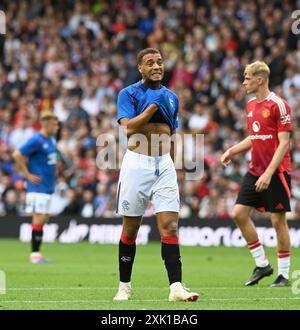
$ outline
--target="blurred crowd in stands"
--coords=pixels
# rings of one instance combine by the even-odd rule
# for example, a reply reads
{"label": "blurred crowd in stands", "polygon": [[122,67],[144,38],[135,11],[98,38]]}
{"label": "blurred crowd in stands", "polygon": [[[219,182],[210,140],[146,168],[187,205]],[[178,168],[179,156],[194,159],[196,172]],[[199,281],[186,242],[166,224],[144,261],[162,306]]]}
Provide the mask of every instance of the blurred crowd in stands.
{"label": "blurred crowd in stands", "polygon": [[[288,217],[300,220],[300,37],[292,32],[292,12],[300,7],[300,1],[290,0],[198,0],[143,1],[139,0],[73,0],[3,0],[0,5],[6,16],[6,34],[0,36],[0,215],[11,214],[24,215],[25,193],[23,178],[15,171],[11,155],[13,151],[40,129],[38,119],[40,112],[49,109],[55,112],[61,123],[58,144],[61,154],[57,169],[57,182],[52,210],[57,214],[80,215],[87,217],[115,217],[115,199],[119,170],[100,169],[95,162],[101,149],[96,140],[104,132],[117,138],[118,145],[124,147],[118,135],[118,126],[115,119],[117,94],[122,88],[137,81],[141,78],[137,70],[136,55],[141,48],[152,47],[160,49],[165,61],[165,71],[164,84],[178,94],[180,102],[180,117],[179,134],[204,134],[204,171],[199,180],[186,181],[184,170],[177,170],[181,197],[181,217],[195,216],[199,218],[219,217],[224,218],[230,217],[241,179],[247,170],[249,154],[236,157],[226,169],[221,167],[219,160],[223,150],[243,139],[247,135],[245,112],[246,97],[241,85],[245,64],[255,60],[265,60],[271,68],[270,86],[272,90],[286,99],[292,108],[293,120],[292,151],[293,168],[292,183],[292,211]],[[195,140],[190,137],[181,151],[185,156],[192,155]],[[151,216],[153,211],[150,205],[145,216]],[[255,217],[265,216],[257,213]]]}

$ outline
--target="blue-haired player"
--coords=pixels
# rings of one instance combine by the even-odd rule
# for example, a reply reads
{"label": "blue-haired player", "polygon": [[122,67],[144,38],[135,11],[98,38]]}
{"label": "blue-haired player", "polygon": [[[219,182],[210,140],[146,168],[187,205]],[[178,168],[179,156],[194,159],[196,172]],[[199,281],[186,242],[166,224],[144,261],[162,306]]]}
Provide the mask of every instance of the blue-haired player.
{"label": "blue-haired player", "polygon": [[125,127],[128,139],[127,150],[123,160],[119,179],[117,195],[117,213],[123,215],[123,230],[119,244],[119,270],[120,280],[119,289],[113,300],[128,300],[131,296],[131,278],[132,268],[135,256],[136,246],[135,242],[145,209],[149,201],[152,203],[157,220],[158,227],[161,237],[161,254],[167,271],[170,287],[169,301],[189,301],[198,300],[199,294],[188,291],[182,284],[182,269],[178,237],[179,192],[176,173],[173,161],[174,153],[174,145],[171,141],[171,135],[175,133],[177,125],[178,99],[174,93],[161,84],[164,72],[164,66],[162,57],[158,49],[148,48],[141,51],[138,55],[138,69],[142,76],[142,80],[125,88],[119,93],[117,119],[120,125]]}
{"label": "blue-haired player", "polygon": [[40,248],[43,235],[43,226],[49,219],[49,212],[51,196],[54,191],[55,183],[55,174],[57,159],[57,151],[55,137],[58,130],[58,118],[50,111],[43,111],[40,118],[41,124],[41,131],[35,134],[23,145],[12,154],[17,168],[26,180],[27,193],[26,200],[26,213],[32,214],[32,251],[30,258],[30,263],[41,263],[49,261],[44,258],[40,252]]}

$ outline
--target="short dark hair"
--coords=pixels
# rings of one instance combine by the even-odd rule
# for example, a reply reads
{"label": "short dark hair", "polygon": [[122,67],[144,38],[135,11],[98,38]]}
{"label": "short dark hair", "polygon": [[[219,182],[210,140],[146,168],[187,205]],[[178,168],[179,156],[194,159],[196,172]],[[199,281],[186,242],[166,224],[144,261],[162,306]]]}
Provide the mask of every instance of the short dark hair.
{"label": "short dark hair", "polygon": [[142,50],[138,53],[137,58],[137,63],[140,64],[141,64],[144,56],[148,54],[157,54],[161,55],[160,51],[158,49],[152,48],[146,48]]}

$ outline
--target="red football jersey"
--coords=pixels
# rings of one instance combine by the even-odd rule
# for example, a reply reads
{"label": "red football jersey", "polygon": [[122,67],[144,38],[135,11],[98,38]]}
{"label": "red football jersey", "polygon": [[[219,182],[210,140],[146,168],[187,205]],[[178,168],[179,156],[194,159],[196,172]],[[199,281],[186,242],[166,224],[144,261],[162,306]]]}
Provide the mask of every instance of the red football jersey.
{"label": "red football jersey", "polygon": [[[266,169],[268,167],[279,144],[278,132],[292,132],[291,119],[291,111],[287,102],[272,91],[265,100],[258,103],[255,98],[250,99],[246,104],[247,120],[250,138],[252,143],[251,152],[251,162],[249,166],[249,172],[256,176],[262,175]],[[286,171],[289,175],[291,172],[291,167],[290,146],[276,172],[282,172]]]}

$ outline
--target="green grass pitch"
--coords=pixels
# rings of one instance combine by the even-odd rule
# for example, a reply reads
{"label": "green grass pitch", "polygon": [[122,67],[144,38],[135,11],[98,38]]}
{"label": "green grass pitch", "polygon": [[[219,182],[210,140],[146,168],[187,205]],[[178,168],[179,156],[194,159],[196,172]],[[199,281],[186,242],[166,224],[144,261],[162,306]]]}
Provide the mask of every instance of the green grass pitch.
{"label": "green grass pitch", "polygon": [[[269,285],[276,275],[266,278],[254,287],[244,287],[243,284],[253,270],[254,264],[249,253],[246,248],[233,248],[217,247],[213,248],[191,247],[181,247],[181,251],[183,263],[183,282],[191,289],[200,293],[201,297],[197,302],[186,303],[182,302],[170,303],[167,299],[169,294],[166,272],[160,256],[160,243],[154,243],[144,246],[138,246],[132,280],[133,292],[132,300],[127,302],[113,302],[112,299],[116,291],[118,283],[118,266],[117,261],[118,247],[111,245],[93,245],[86,242],[75,244],[43,244],[43,251],[45,256],[54,259],[54,264],[28,264],[29,244],[22,243],[16,240],[0,240],[0,270],[4,271],[6,276],[6,294],[0,294],[0,310],[23,309],[59,309],[134,310],[143,309],[172,310],[179,309],[183,310],[224,309],[300,309],[300,294],[293,294],[291,287],[285,288],[270,288]],[[300,270],[300,249],[292,249],[292,267],[291,271]],[[272,264],[277,272],[276,249],[265,249]]]}

